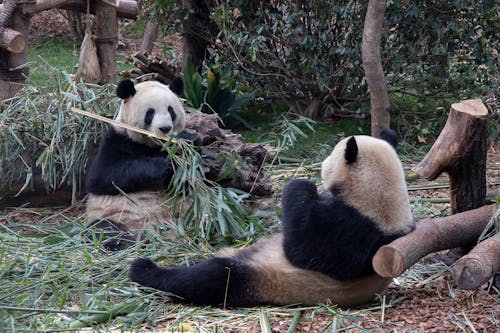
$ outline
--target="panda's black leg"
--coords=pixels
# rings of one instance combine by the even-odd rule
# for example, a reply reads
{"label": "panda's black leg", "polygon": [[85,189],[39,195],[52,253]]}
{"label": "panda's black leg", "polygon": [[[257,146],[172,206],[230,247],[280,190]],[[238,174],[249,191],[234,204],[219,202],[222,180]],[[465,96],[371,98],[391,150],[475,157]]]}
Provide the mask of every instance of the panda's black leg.
{"label": "panda's black leg", "polygon": [[[106,250],[111,251],[116,251],[125,249],[129,247],[135,243],[135,237],[124,224],[116,222],[106,219],[97,219],[90,223],[89,227],[95,231],[95,235],[99,238],[101,233],[102,235],[103,241],[102,245]],[[90,237],[94,237],[91,234]]]}
{"label": "panda's black leg", "polygon": [[130,279],[142,285],[164,291],[179,297],[179,301],[193,304],[241,306],[256,304],[251,292],[253,288],[251,277],[256,275],[253,269],[232,258],[226,258],[216,257],[189,267],[160,267],[148,258],[141,258],[135,259],[131,266],[129,273]]}

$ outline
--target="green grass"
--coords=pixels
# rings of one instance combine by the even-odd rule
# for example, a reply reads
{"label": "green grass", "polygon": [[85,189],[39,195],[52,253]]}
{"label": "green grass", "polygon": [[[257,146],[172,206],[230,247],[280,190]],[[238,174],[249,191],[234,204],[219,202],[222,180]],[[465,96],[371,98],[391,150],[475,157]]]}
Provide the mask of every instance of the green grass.
{"label": "green grass", "polygon": [[[53,67],[65,71],[70,74],[76,74],[78,62],[79,61],[80,45],[69,41],[59,41],[49,40],[30,47],[28,51],[28,61],[30,65],[30,72],[28,82],[36,87],[46,87],[52,84],[49,67]],[[117,55],[117,70],[120,72],[134,67],[128,63],[123,55]],[[123,79],[118,76],[117,80]]]}

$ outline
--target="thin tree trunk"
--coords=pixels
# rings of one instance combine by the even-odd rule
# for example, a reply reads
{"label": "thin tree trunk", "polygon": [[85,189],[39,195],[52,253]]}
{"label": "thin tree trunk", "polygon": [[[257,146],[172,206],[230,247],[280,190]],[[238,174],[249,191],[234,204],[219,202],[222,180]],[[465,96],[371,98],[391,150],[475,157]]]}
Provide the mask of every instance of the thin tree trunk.
{"label": "thin tree trunk", "polygon": [[183,65],[188,61],[186,60],[191,60],[197,71],[201,72],[206,50],[212,36],[212,32],[214,28],[214,24],[210,19],[210,9],[206,1],[202,0],[184,0],[183,4],[189,14],[186,20],[184,20],[183,33]]}
{"label": "thin tree trunk", "polygon": [[364,26],[362,42],[362,56],[363,66],[368,86],[370,91],[371,111],[371,132],[372,136],[378,137],[381,130],[386,127],[390,127],[390,113],[389,115],[390,102],[381,59],[381,42],[386,4],[386,0],[369,0]]}

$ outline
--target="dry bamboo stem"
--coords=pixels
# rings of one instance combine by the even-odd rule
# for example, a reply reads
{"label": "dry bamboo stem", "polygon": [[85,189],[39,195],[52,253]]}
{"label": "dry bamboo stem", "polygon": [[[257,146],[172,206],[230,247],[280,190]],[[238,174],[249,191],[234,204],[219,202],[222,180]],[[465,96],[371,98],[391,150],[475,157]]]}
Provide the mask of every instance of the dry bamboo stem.
{"label": "dry bamboo stem", "polygon": [[73,112],[99,120],[108,123],[139,133],[161,140],[165,141],[178,142],[175,138],[168,136],[161,136],[149,131],[133,126],[127,124],[122,122],[107,118],[97,114],[79,109],[72,106],[71,111]]}

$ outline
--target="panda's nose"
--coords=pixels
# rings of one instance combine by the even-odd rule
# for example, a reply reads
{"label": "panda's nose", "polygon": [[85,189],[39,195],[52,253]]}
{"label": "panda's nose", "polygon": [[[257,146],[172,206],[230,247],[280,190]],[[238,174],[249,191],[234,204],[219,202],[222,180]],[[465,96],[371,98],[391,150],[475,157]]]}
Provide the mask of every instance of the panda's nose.
{"label": "panda's nose", "polygon": [[172,128],[171,126],[162,126],[164,127],[160,127],[159,129],[162,133],[166,134],[170,132]]}

